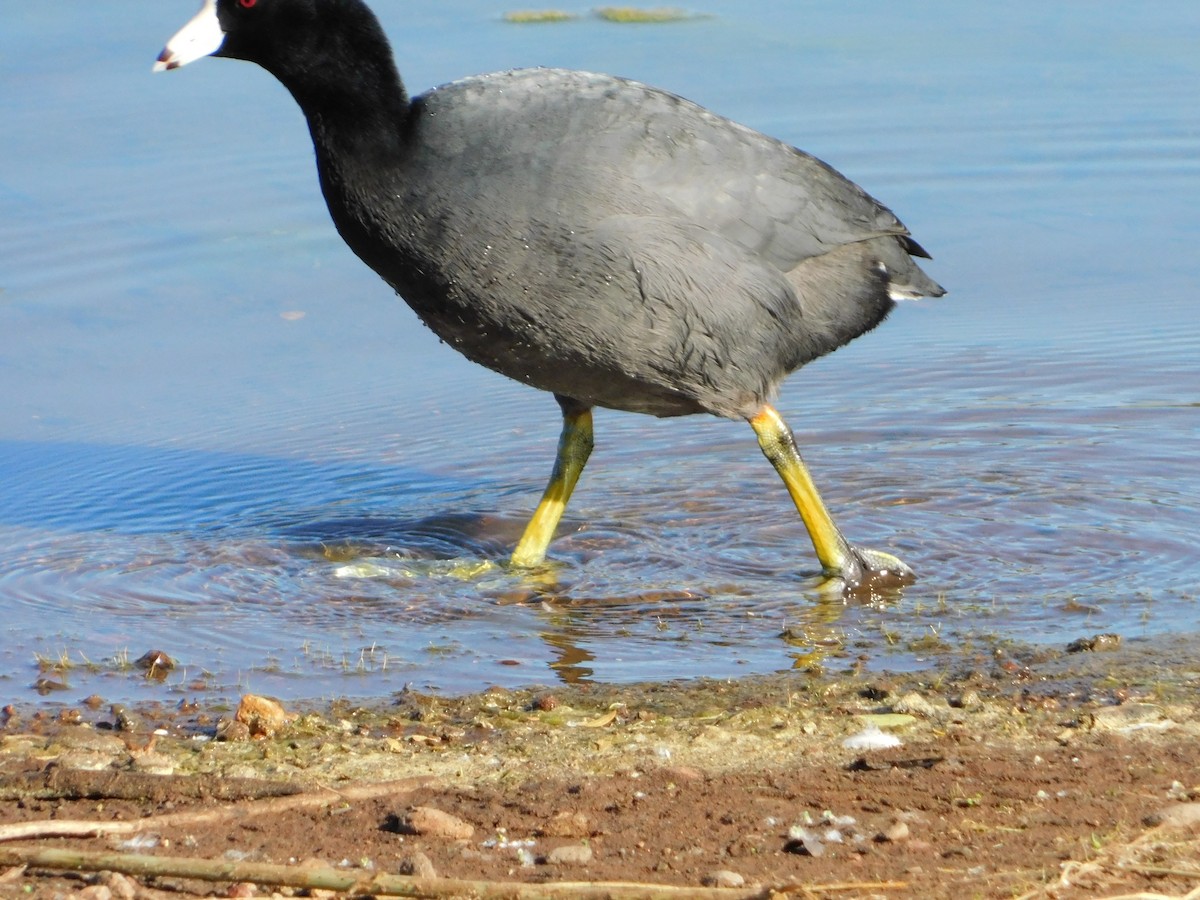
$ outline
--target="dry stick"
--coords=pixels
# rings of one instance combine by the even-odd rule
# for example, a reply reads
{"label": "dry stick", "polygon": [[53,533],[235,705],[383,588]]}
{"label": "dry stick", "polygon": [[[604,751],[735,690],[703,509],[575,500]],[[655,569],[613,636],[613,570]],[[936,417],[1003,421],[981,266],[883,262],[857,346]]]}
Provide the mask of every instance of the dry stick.
{"label": "dry stick", "polygon": [[1197,879],[1200,879],[1200,870],[1192,869],[1183,869],[1137,864],[1128,864],[1121,867],[1122,870],[1143,874],[1169,876]]}
{"label": "dry stick", "polygon": [[[219,882],[252,882],[257,884],[419,898],[473,897],[479,900],[664,900],[686,896],[700,900],[764,900],[776,892],[769,888],[738,889],[685,887],[623,882],[567,882],[536,884],[433,878],[419,878],[348,871],[325,867],[295,866],[65,850],[0,848],[0,865],[21,865],[57,869],[119,872],[127,875],[176,877]],[[854,891],[905,888],[905,881],[793,886],[797,889],[812,892]]]}
{"label": "dry stick", "polygon": [[401,780],[354,786],[340,790],[325,788],[315,792],[224,806],[214,809],[188,811],[144,818],[132,821],[49,820],[0,825],[0,842],[47,837],[92,837],[106,835],[122,835],[211,822],[227,818],[246,818],[258,815],[275,814],[293,809],[372,799],[377,797],[409,793],[432,780],[423,776]]}

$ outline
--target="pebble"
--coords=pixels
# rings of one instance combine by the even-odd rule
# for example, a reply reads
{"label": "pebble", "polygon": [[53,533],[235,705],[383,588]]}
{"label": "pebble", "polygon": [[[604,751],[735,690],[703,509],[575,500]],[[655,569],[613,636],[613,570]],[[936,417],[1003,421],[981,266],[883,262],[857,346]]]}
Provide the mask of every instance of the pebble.
{"label": "pebble", "polygon": [[1190,827],[1200,823],[1200,802],[1190,802],[1172,804],[1145,818],[1145,824],[1171,829],[1181,829]]}
{"label": "pebble", "polygon": [[421,878],[436,878],[437,874],[435,866],[426,854],[420,851],[413,851],[400,860],[399,869],[400,874]]}
{"label": "pebble", "polygon": [[910,836],[910,830],[908,824],[903,821],[896,821],[887,827],[877,838],[878,841],[896,843],[908,840]]}
{"label": "pebble", "polygon": [[414,807],[399,819],[402,830],[415,834],[454,840],[468,839],[474,834],[474,826],[459,818],[443,811],[430,807]]}
{"label": "pebble", "polygon": [[170,756],[147,749],[142,751],[130,751],[131,763],[134,770],[150,775],[167,776],[174,774],[178,766],[175,760]]}
{"label": "pebble", "polygon": [[973,689],[969,689],[959,697],[956,705],[962,709],[970,709],[978,707],[982,705],[982,699],[979,693]]}
{"label": "pebble", "polygon": [[563,810],[555,814],[545,825],[541,830],[542,835],[552,837],[579,838],[589,837],[592,833],[591,822],[587,815],[578,811]]}
{"label": "pebble", "polygon": [[114,725],[117,731],[128,732],[134,732],[138,730],[140,724],[136,717],[129,713],[124,706],[117,704],[113,704],[110,709],[114,719]]}
{"label": "pebble", "polygon": [[745,878],[740,874],[734,871],[722,869],[710,873],[702,879],[702,883],[706,886],[721,888],[739,888],[745,886]]}
{"label": "pebble", "polygon": [[908,714],[927,718],[936,715],[936,710],[932,703],[914,690],[902,696],[892,706],[892,710],[897,713]]}
{"label": "pebble", "polygon": [[215,740],[222,742],[242,742],[249,741],[251,737],[250,726],[234,719],[224,718],[217,722]]}
{"label": "pebble", "polygon": [[866,686],[861,692],[861,696],[872,701],[880,701],[889,697],[895,690],[895,685],[887,681],[881,681]]}
{"label": "pebble", "polygon": [[661,772],[665,775],[677,781],[685,782],[702,781],[705,776],[703,771],[695,767],[680,765],[675,765],[662,768]]}
{"label": "pebble", "polygon": [[585,865],[592,860],[593,852],[590,846],[582,844],[572,844],[559,847],[549,852],[545,858],[545,862],[550,865]]}
{"label": "pebble", "polygon": [[271,698],[246,693],[241,699],[235,717],[236,721],[243,723],[248,727],[252,736],[267,737],[273,736],[288,724],[299,717],[296,713],[288,713],[279,702]]}
{"label": "pebble", "polygon": [[1120,647],[1122,640],[1120,634],[1105,633],[1078,639],[1067,645],[1067,653],[1090,652],[1097,652],[1116,649]]}
{"label": "pebble", "polygon": [[116,872],[106,871],[100,873],[97,879],[97,883],[108,888],[111,896],[115,900],[134,900],[138,892],[138,885],[130,877]]}

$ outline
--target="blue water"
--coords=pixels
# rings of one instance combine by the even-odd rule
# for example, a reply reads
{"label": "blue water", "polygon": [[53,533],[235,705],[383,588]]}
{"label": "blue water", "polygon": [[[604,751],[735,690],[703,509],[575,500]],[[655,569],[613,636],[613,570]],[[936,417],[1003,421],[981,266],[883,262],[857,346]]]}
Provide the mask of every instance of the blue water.
{"label": "blue water", "polygon": [[[68,701],[94,692],[116,699],[254,690],[286,697],[381,696],[406,684],[457,691],[497,684],[735,675],[786,669],[824,653],[826,665],[906,666],[978,656],[1010,643],[1058,646],[1079,635],[1113,630],[1132,640],[1197,630],[1200,571],[1200,342],[1194,272],[1200,173],[1200,6],[1178,0],[1143,7],[1112,4],[828,4],[704,2],[697,20],[658,26],[616,26],[587,17],[563,25],[507,25],[502,3],[377,4],[412,91],[471,73],[527,64],[611,71],[668,88],[825,158],[892,207],[936,258],[927,269],[952,292],[945,299],[903,305],[882,328],[792,377],[780,401],[829,504],[850,540],[898,553],[923,577],[890,602],[848,603],[821,593],[807,537],[747,427],[712,419],[662,421],[598,411],[596,451],[554,545],[558,584],[530,585],[484,563],[505,559],[545,483],[560,423],[552,399],[472,366],[441,345],[337,239],[317,191],[305,125],[284,89],[252,65],[215,59],[156,76],[149,67],[165,40],[195,11],[188,0],[33,5],[0,0],[0,614],[0,698],[32,699],[39,659],[72,663],[48,674]],[[148,683],[121,663],[155,647],[180,662],[165,684]]]}

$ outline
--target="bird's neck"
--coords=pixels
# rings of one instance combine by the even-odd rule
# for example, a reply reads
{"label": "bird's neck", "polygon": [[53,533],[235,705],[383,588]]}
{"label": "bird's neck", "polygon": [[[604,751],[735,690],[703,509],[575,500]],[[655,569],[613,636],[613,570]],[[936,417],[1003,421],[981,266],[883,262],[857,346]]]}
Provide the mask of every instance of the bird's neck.
{"label": "bird's neck", "polygon": [[306,40],[292,53],[258,60],[290,91],[307,119],[319,161],[341,161],[352,166],[364,158],[368,164],[386,158],[395,160],[403,144],[410,111],[410,100],[396,68],[389,42],[374,14],[360,2],[348,0],[323,6]]}
{"label": "bird's neck", "polygon": [[306,72],[306,77],[285,83],[305,114],[319,161],[339,160],[349,163],[388,159],[395,160],[402,151],[410,110],[409,98],[388,54],[385,60],[376,60],[357,69],[353,82],[340,83],[334,78],[322,78],[319,73]]}

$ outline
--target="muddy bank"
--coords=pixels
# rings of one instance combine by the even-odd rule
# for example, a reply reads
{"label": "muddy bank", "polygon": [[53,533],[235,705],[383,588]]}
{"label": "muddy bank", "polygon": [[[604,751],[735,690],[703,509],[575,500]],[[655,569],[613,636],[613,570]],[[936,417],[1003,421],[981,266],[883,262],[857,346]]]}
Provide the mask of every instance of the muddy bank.
{"label": "muddy bank", "polygon": [[[489,691],[455,699],[404,691],[383,702],[290,706],[278,722],[236,722],[233,708],[184,704],[114,711],[97,698],[89,706],[6,710],[0,747],[0,858],[10,864],[46,848],[247,866],[214,883],[178,874],[102,877],[33,866],[0,875],[0,896],[55,895],[304,895],[303,873],[332,869],[370,893],[375,876],[399,877],[413,896],[479,895],[482,883],[585,884],[624,882],[689,889],[722,888],[732,896],[767,896],[774,889],[804,896],[1097,897],[1144,891],[1179,897],[1200,886],[1195,826],[1187,819],[1200,799],[1200,674],[1184,665],[1186,646],[1111,647],[1104,643],[1077,653],[1016,652],[920,673],[829,677],[817,671],[731,681]],[[290,886],[270,883],[269,864],[299,873]],[[66,838],[64,822],[86,823]]]}

